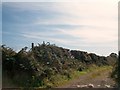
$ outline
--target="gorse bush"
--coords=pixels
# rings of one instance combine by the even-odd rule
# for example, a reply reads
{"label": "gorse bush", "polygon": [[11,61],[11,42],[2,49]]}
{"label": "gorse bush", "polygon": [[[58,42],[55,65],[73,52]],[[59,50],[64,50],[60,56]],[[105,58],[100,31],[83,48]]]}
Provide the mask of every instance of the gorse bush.
{"label": "gorse bush", "polygon": [[119,52],[118,61],[115,63],[112,74],[111,75],[112,78],[117,82],[117,86],[120,87],[120,50]]}
{"label": "gorse bush", "polygon": [[[29,87],[52,87],[54,83],[56,86],[57,84],[53,81],[56,81],[55,78],[59,80],[60,79],[55,77],[57,76],[61,77],[61,81],[63,77],[64,78],[67,78],[67,80],[71,79],[71,73],[76,70],[77,71],[82,71],[87,68],[88,65],[94,64],[99,65],[95,63],[97,62],[100,63],[102,66],[102,63],[108,65],[110,64],[108,62],[107,64],[107,59],[105,56],[104,58],[96,55],[90,54],[86,53],[88,52],[76,51],[75,50],[71,51],[71,50],[56,46],[56,45],[48,43],[43,42],[43,44],[39,44],[36,46],[32,45],[32,48],[29,50],[27,50],[27,47],[22,48],[19,52],[16,52],[12,49],[3,45],[1,46],[2,54],[3,73],[3,75],[4,75],[12,79],[14,84],[18,85],[16,86]],[[98,61],[92,60],[96,58],[98,59]],[[116,59],[116,57],[113,58]],[[113,60],[114,62],[116,61],[114,60]],[[112,58],[111,55],[110,57]]]}

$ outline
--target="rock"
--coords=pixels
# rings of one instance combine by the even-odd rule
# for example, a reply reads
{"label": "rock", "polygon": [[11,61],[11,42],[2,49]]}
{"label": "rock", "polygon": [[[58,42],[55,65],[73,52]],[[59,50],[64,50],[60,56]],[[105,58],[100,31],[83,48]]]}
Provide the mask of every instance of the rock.
{"label": "rock", "polygon": [[85,85],[81,85],[81,88],[87,88],[89,86]]}
{"label": "rock", "polygon": [[79,85],[75,85],[79,88],[81,86]]}
{"label": "rock", "polygon": [[94,88],[94,85],[93,84],[89,84],[88,87],[89,88]]}
{"label": "rock", "polygon": [[105,85],[106,88],[110,88],[110,85]]}
{"label": "rock", "polygon": [[97,85],[99,87],[102,85]]}
{"label": "rock", "polygon": [[89,86],[85,85],[77,85],[78,88],[87,88]]}

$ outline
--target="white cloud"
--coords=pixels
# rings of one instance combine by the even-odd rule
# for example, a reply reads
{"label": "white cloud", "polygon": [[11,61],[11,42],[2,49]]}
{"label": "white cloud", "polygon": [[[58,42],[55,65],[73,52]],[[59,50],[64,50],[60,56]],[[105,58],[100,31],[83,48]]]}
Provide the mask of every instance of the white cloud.
{"label": "white cloud", "polygon": [[[55,8],[57,12],[60,12],[65,14],[67,15],[62,15],[56,18],[47,19],[41,20],[36,21],[36,24],[52,25],[61,24],[76,25],[80,25],[87,26],[82,28],[81,27],[76,30],[77,29],[69,30],[60,30],[64,33],[74,36],[81,37],[85,39],[85,42],[103,43],[106,43],[110,41],[114,41],[117,40],[117,35],[118,31],[117,24],[117,2],[116,4],[111,1],[109,2],[105,2],[85,3],[57,3],[56,8]],[[91,27],[86,27],[89,26]]]}
{"label": "white cloud", "polygon": [[72,36],[76,36],[76,37],[84,39],[85,42],[92,43],[104,43],[102,44],[112,41],[117,41],[118,35],[117,37],[117,32],[110,30],[111,31],[107,30],[103,29],[104,30],[97,29],[97,31],[95,27],[95,29],[87,28],[82,28],[84,29],[79,30],[81,29],[77,30],[79,29],[75,30],[68,30],[70,31],[64,30],[60,30],[64,33]]}
{"label": "white cloud", "polygon": [[43,39],[41,40],[52,41],[58,43],[62,43],[60,44],[64,43],[65,44],[72,43],[72,41],[70,41],[66,39],[67,40],[64,39],[52,37],[51,36],[55,34],[59,34],[59,32],[55,32],[49,33],[51,32],[46,33],[42,32],[44,33],[31,33],[27,32],[29,33],[23,33],[22,36],[29,39],[35,39],[39,40]]}
{"label": "white cloud", "polygon": [[[24,32],[23,36],[30,39],[40,39],[57,42],[62,43],[60,44],[64,43],[64,45],[68,46],[70,45],[77,48],[82,46],[85,48],[87,47],[89,50],[88,46],[92,48],[94,44],[94,47],[103,47],[102,51],[104,48],[105,47],[113,47],[112,51],[116,50],[117,46],[117,35],[118,31],[117,18],[118,13],[117,6],[117,1],[109,0],[103,1],[105,0],[99,0],[97,3],[97,0],[91,0],[91,2],[82,0],[81,1],[76,3],[74,2],[67,3],[69,2],[63,3],[40,3],[27,3],[23,4],[19,3],[12,6],[15,7],[19,8],[19,10],[29,10],[33,11],[34,10],[38,12],[40,11],[38,10],[48,11],[51,13],[55,12],[59,14],[54,17],[41,19],[41,17],[37,17],[39,18],[33,22],[33,25],[75,25],[81,25],[84,27],[78,27],[67,30],[65,28],[61,29],[60,27],[55,27],[56,31],[52,32],[38,32]],[[60,38],[56,37],[52,37],[52,36],[57,35],[61,35],[64,34],[72,37],[76,37],[77,39],[71,41],[70,39]]]}

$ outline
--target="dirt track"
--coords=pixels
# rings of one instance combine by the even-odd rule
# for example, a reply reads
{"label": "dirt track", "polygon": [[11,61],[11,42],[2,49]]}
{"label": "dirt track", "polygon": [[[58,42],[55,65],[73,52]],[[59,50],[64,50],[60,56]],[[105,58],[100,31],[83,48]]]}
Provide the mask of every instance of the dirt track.
{"label": "dirt track", "polygon": [[114,84],[114,82],[110,77],[110,75],[111,69],[106,69],[108,70],[104,69],[106,70],[102,70],[102,72],[97,71],[93,71],[87,74],[81,76],[77,79],[71,81],[66,85],[64,85],[57,88],[75,88],[79,85],[80,87],[80,85],[84,85],[93,84],[94,86],[94,88],[105,88],[105,85],[110,85],[111,88]]}

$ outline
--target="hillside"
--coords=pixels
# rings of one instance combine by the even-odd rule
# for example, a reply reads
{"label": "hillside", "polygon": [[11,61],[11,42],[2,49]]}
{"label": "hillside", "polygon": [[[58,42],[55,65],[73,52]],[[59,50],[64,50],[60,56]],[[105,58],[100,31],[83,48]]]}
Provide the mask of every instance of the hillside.
{"label": "hillside", "polygon": [[[33,47],[29,50],[27,50],[27,47],[21,49],[18,53],[16,52],[12,49],[3,45],[1,48],[2,48],[2,56],[3,74],[3,79],[5,80],[3,83],[3,87],[21,87],[19,86],[26,87],[56,87],[62,84],[67,83],[65,82],[73,78],[72,73],[74,76],[73,72],[81,72],[88,69],[93,66],[99,67],[106,66],[112,66],[116,63],[118,55],[114,53],[111,53],[108,57],[103,56],[99,56],[93,53],[89,53],[81,51],[76,50],[72,50],[61,47],[59,47],[53,44],[43,42],[43,44],[39,44],[36,46],[35,47],[33,43],[32,46]],[[10,85],[6,84],[6,82],[9,82]],[[59,78],[59,82],[58,80]]]}

